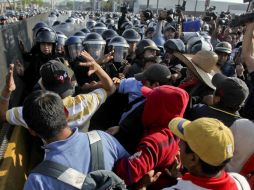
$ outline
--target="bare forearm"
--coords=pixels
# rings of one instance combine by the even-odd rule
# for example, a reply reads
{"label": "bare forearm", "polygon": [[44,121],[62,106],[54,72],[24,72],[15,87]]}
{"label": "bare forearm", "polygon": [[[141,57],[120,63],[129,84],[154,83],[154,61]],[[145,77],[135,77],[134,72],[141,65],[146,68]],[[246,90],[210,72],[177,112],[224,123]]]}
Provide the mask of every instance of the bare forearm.
{"label": "bare forearm", "polygon": [[97,71],[95,73],[98,77],[100,79],[100,83],[99,83],[101,87],[105,89],[108,95],[110,95],[114,93],[116,88],[115,87],[115,86],[112,80],[106,72],[98,65]]}
{"label": "bare forearm", "polygon": [[5,88],[4,88],[1,93],[0,102],[0,121],[2,122],[6,121],[6,113],[8,109],[9,105],[9,100],[11,93],[12,92],[10,92]]}
{"label": "bare forearm", "polygon": [[248,70],[248,72],[250,72],[254,71],[254,65],[253,48],[253,35],[254,25],[248,25],[246,29],[246,31],[243,37],[242,52],[242,57],[243,61],[246,65]]}

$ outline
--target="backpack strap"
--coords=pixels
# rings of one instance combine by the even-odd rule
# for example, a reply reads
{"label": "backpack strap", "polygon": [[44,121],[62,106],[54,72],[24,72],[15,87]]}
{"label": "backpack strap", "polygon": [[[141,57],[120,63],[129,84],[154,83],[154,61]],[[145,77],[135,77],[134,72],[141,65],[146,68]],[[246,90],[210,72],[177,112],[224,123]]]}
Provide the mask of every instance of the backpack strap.
{"label": "backpack strap", "polygon": [[[86,175],[72,168],[68,167],[65,166],[56,162],[48,160],[44,160],[44,161],[40,163],[37,167],[30,172],[31,173],[38,173],[47,176],[55,178],[58,180],[70,185],[78,189],[84,189],[83,185],[86,178]],[[101,138],[98,132],[96,131],[92,131],[87,133],[89,140],[90,144],[91,158],[91,167],[92,171],[103,169],[104,169],[104,163],[103,148]]]}
{"label": "backpack strap", "polygon": [[70,185],[78,189],[82,189],[83,184],[86,178],[86,175],[72,168],[67,167],[61,164],[49,160],[45,160],[39,164],[35,169],[34,169],[29,173],[36,173],[43,174],[43,175],[55,178],[58,180]]}
{"label": "backpack strap", "polygon": [[99,170],[103,170],[105,169],[104,160],[103,147],[100,135],[99,134],[96,130],[88,132],[87,133],[89,140],[90,144],[91,158],[91,171]]}

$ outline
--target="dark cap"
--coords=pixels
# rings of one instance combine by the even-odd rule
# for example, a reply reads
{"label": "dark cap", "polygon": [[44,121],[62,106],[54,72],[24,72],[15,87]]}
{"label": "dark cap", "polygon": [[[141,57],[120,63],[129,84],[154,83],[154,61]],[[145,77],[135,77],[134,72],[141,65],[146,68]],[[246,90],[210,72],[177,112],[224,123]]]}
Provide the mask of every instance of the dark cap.
{"label": "dark cap", "polygon": [[41,66],[40,72],[42,80],[43,85],[46,89],[47,90],[52,91],[58,94],[63,98],[67,96],[73,95],[74,89],[69,76],[68,73],[68,68],[62,63],[58,61],[54,60],[51,60],[45,64]]}
{"label": "dark cap", "polygon": [[171,73],[167,66],[159,64],[152,64],[151,66],[147,68],[144,72],[140,73],[134,75],[135,79],[140,81],[145,80],[156,82],[158,82],[164,84],[168,84],[171,77]]}
{"label": "dark cap", "polygon": [[238,78],[234,77],[227,77],[222,74],[218,73],[213,76],[212,81],[213,84],[216,88],[216,95],[220,97],[222,105],[226,108],[236,109],[241,107],[244,103],[249,94],[249,90],[245,82]]}

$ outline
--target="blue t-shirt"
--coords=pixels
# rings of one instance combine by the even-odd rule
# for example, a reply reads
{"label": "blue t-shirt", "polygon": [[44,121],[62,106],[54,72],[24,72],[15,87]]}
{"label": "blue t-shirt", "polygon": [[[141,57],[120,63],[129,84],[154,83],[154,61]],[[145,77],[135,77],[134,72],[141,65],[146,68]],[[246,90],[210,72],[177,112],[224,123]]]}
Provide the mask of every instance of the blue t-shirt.
{"label": "blue t-shirt", "polygon": [[[64,165],[72,168],[84,174],[91,172],[90,163],[90,147],[89,140],[87,134],[80,132],[75,128],[73,133],[68,139],[51,143],[43,147],[45,150],[45,156],[44,160],[50,160]],[[117,140],[112,136],[102,131],[98,131],[102,141],[105,167],[105,170],[112,170],[116,161],[121,158],[129,156],[127,152]],[[25,184],[24,189],[29,190],[33,189],[36,190],[46,190],[59,189],[63,190],[66,189],[70,190],[75,188],[58,180],[54,178],[35,173],[29,175],[28,179]]]}

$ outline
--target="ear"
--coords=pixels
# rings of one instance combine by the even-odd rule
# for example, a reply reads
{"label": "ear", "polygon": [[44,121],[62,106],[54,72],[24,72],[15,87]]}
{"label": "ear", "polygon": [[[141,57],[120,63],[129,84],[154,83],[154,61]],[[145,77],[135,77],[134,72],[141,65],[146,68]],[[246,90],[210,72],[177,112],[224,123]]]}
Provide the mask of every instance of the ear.
{"label": "ear", "polygon": [[199,158],[194,152],[192,153],[188,153],[188,157],[189,163],[188,165],[190,166],[188,167],[193,169],[197,167],[199,163]]}
{"label": "ear", "polygon": [[33,130],[29,128],[28,129],[29,133],[33,136],[38,136],[36,132]]}
{"label": "ear", "polygon": [[220,97],[218,96],[214,96],[213,99],[213,105],[217,105],[220,101]]}

